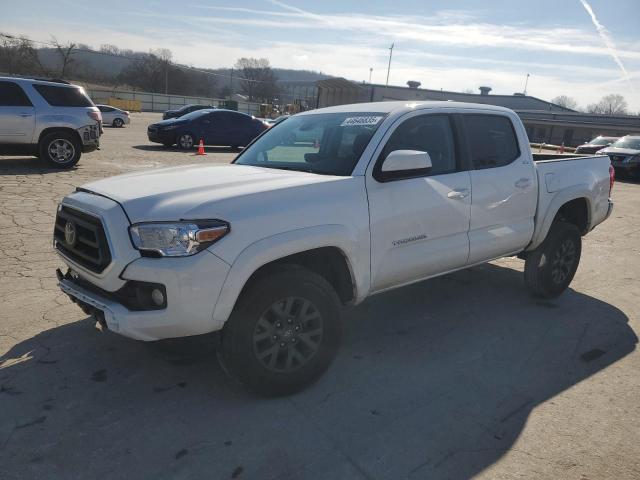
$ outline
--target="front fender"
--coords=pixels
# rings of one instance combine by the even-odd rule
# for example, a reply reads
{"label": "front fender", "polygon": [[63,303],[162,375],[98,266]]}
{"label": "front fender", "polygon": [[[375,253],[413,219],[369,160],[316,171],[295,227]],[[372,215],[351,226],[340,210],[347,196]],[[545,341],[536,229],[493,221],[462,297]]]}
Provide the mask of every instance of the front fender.
{"label": "front fender", "polygon": [[360,245],[353,232],[343,225],[322,225],[280,233],[257,241],[244,249],[233,262],[225,281],[214,309],[213,317],[214,323],[221,326],[229,317],[244,286],[253,273],[266,264],[290,255],[322,247],[337,247],[345,255],[355,287],[355,303],[362,301],[367,295],[370,285],[369,258],[369,249],[364,245]]}

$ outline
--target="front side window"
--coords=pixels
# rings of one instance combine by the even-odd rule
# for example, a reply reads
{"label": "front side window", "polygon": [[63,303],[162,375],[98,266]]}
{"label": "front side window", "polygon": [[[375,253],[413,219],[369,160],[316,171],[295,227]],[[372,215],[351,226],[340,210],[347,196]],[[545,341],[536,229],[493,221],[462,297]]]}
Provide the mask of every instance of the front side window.
{"label": "front side window", "polygon": [[382,152],[381,159],[385,158],[390,152],[398,150],[411,150],[427,152],[431,158],[432,166],[427,175],[437,175],[455,172],[458,168],[455,147],[455,140],[449,116],[433,114],[413,117],[405,121],[394,131]]}
{"label": "front side window", "polygon": [[501,167],[511,163],[520,156],[518,141],[511,121],[506,117],[498,115],[479,114],[463,115],[463,117],[472,161],[475,169],[483,169]]}
{"label": "front side window", "polygon": [[11,107],[16,107],[32,106],[31,102],[23,90],[18,84],[11,82],[0,81],[0,106]]}
{"label": "front side window", "polygon": [[45,100],[49,105],[59,107],[89,107],[93,106],[93,103],[86,94],[83,89],[77,87],[63,86],[56,86],[40,84],[34,84],[33,86],[36,90]]}
{"label": "front side window", "polygon": [[244,165],[249,165],[342,176],[350,175],[373,135],[386,116],[386,113],[335,113],[313,114],[295,116],[275,125],[241,154],[234,163]]}

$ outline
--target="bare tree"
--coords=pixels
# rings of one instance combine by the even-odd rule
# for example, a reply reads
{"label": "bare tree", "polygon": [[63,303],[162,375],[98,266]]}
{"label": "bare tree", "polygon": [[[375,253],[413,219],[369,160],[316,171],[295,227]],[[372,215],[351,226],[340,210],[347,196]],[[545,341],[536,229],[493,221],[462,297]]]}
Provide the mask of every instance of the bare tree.
{"label": "bare tree", "polygon": [[235,63],[235,68],[239,70],[239,76],[245,80],[240,80],[240,84],[243,92],[248,96],[250,100],[259,101],[270,102],[277,93],[277,79],[275,74],[271,68],[268,60],[263,58],[259,59],[253,58],[241,58]]}
{"label": "bare tree", "polygon": [[150,52],[151,55],[158,59],[164,71],[165,79],[165,94],[168,94],[169,87],[168,86],[169,72],[172,58],[172,54],[171,50],[164,48],[158,49],[151,49]]}
{"label": "bare tree", "polygon": [[47,73],[41,63],[37,51],[30,40],[23,36],[18,37],[0,32],[0,71],[12,74],[31,74],[42,75]]}
{"label": "bare tree", "polygon": [[61,62],[61,66],[58,74],[59,78],[64,79],[71,69],[72,65],[74,61],[73,56],[75,52],[76,48],[76,44],[71,42],[64,44],[58,42],[56,38],[52,36],[52,43],[60,57]]}
{"label": "bare tree", "polygon": [[628,103],[621,94],[609,94],[596,103],[588,105],[586,109],[588,113],[604,114],[609,115],[625,115],[628,111]]}
{"label": "bare tree", "polygon": [[577,101],[573,98],[566,95],[561,95],[552,99],[551,102],[555,104],[575,111],[578,107]]}

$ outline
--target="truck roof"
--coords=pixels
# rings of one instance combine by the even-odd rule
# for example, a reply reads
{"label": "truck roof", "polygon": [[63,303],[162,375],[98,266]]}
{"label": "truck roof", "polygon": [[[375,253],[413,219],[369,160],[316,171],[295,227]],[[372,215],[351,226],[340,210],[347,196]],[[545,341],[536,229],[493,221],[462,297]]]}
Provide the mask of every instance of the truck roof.
{"label": "truck roof", "polygon": [[450,108],[475,108],[485,110],[501,112],[513,112],[509,108],[484,104],[458,102],[450,101],[386,101],[384,102],[377,102],[361,103],[333,106],[305,112],[300,114],[329,113],[368,112],[383,113],[387,113],[403,111],[409,111],[417,109]]}

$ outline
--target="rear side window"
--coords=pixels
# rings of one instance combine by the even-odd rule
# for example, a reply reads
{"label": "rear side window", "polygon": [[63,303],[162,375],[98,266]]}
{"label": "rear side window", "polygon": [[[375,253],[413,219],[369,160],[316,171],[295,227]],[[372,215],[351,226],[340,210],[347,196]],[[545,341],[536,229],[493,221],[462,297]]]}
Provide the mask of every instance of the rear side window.
{"label": "rear side window", "polygon": [[483,169],[500,167],[512,163],[520,154],[517,138],[511,121],[506,117],[498,115],[463,115],[464,122],[472,161],[475,169]]}
{"label": "rear side window", "polygon": [[397,150],[415,150],[429,153],[433,166],[428,175],[435,175],[456,172],[457,165],[454,136],[449,116],[444,115],[424,115],[411,118],[405,121],[393,132],[382,153],[381,158],[385,158],[391,152]]}
{"label": "rear side window", "polygon": [[115,109],[111,107],[103,106],[98,106],[99,110],[102,112],[111,112],[115,111]]}
{"label": "rear side window", "polygon": [[75,87],[57,86],[38,84],[34,84],[33,86],[47,102],[50,106],[65,107],[89,107],[93,106],[93,103],[81,89]]}
{"label": "rear side window", "polygon": [[17,84],[13,82],[0,81],[0,106],[16,106],[20,107],[33,105],[21,87]]}

